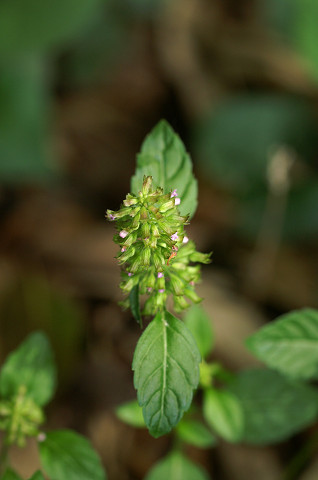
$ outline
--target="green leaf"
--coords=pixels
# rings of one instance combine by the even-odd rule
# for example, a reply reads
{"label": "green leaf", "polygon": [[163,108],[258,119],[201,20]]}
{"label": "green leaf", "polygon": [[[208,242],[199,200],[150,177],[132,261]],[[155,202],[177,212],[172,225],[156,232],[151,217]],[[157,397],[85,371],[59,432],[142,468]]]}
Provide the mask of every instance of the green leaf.
{"label": "green leaf", "polygon": [[129,295],[129,299],[131,311],[135,319],[142,329],[142,321],[140,309],[139,298],[139,285],[135,285],[132,289]]}
{"label": "green leaf", "polygon": [[202,167],[206,173],[210,175],[212,180],[241,193],[267,185],[267,172],[269,156],[273,150],[273,146],[284,146],[289,147],[301,157],[307,160],[314,159],[317,146],[317,130],[312,107],[308,101],[287,95],[267,94],[252,94],[238,96],[220,104],[217,110],[213,109],[210,115],[198,127],[195,133],[196,146],[202,161]]}
{"label": "green leaf", "polygon": [[168,312],[159,312],[143,333],[139,340],[135,351],[132,368],[135,372],[134,377],[134,385],[138,392],[138,400],[143,409],[143,413],[146,425],[152,436],[158,437],[169,432],[179,421],[186,410],[190,407],[194,390],[197,386],[199,381],[199,372],[200,354],[191,333],[183,323]]}
{"label": "green leaf", "polygon": [[14,351],[7,358],[1,370],[0,377],[0,394],[6,398],[10,397],[18,393],[19,389],[22,385],[26,387],[26,395],[31,398],[38,405],[43,406],[50,400],[54,392],[56,383],[56,371],[52,352],[50,344],[46,336],[40,332],[35,332],[27,337],[27,339]]}
{"label": "green leaf", "polygon": [[242,437],[244,430],[244,420],[243,411],[237,397],[230,392],[225,390],[217,390],[209,388],[204,391],[203,408],[203,412],[205,419],[215,432],[229,442],[238,442]]}
{"label": "green leaf", "polygon": [[179,423],[176,429],[176,432],[179,438],[183,441],[199,448],[209,448],[216,445],[217,441],[215,437],[201,422],[193,420],[188,420],[182,419]]}
{"label": "green leaf", "polygon": [[[50,113],[50,101],[47,87],[46,68],[45,62],[41,56],[29,54],[14,58],[0,59],[0,129],[1,133],[0,140],[0,179],[8,183],[16,183],[36,180],[41,181],[48,179],[53,175],[53,170],[48,167],[51,160],[51,148],[48,137],[48,120]],[[0,12],[2,4],[0,1]]]}
{"label": "green leaf", "polygon": [[318,3],[314,0],[293,0],[296,5],[296,13],[293,27],[294,39],[294,46],[303,57],[308,66],[308,69],[316,80],[318,80],[318,55],[317,48],[318,36],[316,19],[318,15]]}
{"label": "green leaf", "polygon": [[198,346],[202,358],[206,357],[211,351],[214,343],[214,333],[212,329],[212,325],[210,319],[202,307],[198,305],[193,305],[188,311],[185,316],[184,321],[186,325],[191,332]]}
{"label": "green leaf", "polygon": [[238,374],[229,388],[239,399],[243,409],[245,418],[245,428],[243,437],[244,441],[255,444],[270,444],[284,440],[309,425],[317,418],[318,410],[318,393],[317,389],[297,381],[289,379],[274,371],[263,369],[250,369]]}
{"label": "green leaf", "polygon": [[116,414],[118,418],[129,425],[137,428],[141,428],[145,427],[145,422],[143,417],[142,410],[137,401],[135,400],[130,402],[123,404],[116,408]]}
{"label": "green leaf", "polygon": [[165,479],[170,480],[209,480],[209,477],[206,472],[203,468],[195,464],[189,460],[179,452],[176,451],[171,453],[163,459],[153,466],[146,476],[144,480],[161,480]]}
{"label": "green leaf", "polygon": [[76,35],[91,21],[98,11],[98,7],[103,4],[101,0],[56,0],[53,2],[49,0],[14,0],[2,0],[0,3],[0,54],[14,54],[29,51],[43,51],[61,44],[72,39]]}
{"label": "green leaf", "polygon": [[38,471],[37,472],[36,471],[32,477],[31,476],[29,480],[45,480],[44,476],[43,476],[42,472]]}
{"label": "green leaf", "polygon": [[22,478],[15,472],[11,469],[7,469],[3,475],[2,475],[0,480],[22,480]]}
{"label": "green leaf", "polygon": [[44,441],[39,443],[39,449],[41,462],[45,471],[51,480],[106,480],[106,475],[102,466],[101,461],[98,455],[92,447],[90,442],[82,436],[70,430],[58,430],[47,433]]}
{"label": "green leaf", "polygon": [[162,187],[165,194],[172,190],[177,189],[178,197],[181,197],[181,203],[179,208],[182,215],[188,215],[193,216],[197,206],[197,182],[192,172],[192,162],[180,138],[166,121],[161,120],[154,128],[146,138],[142,145],[140,154],[137,157],[137,166],[135,174],[132,178],[131,183],[131,191],[136,194],[141,190],[144,175],[153,176],[154,187]]}
{"label": "green leaf", "polygon": [[304,379],[317,378],[318,374],[318,311],[313,309],[305,309],[291,312],[280,317],[275,321],[267,325],[247,339],[247,345],[252,352],[269,367],[276,369],[282,373],[291,376]]}

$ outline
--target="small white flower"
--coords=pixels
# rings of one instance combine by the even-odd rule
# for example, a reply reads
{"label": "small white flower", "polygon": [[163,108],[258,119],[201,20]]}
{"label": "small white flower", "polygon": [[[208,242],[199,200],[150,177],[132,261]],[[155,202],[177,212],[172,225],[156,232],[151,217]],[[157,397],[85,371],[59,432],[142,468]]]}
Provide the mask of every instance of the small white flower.
{"label": "small white flower", "polygon": [[189,239],[187,236],[184,236],[183,241],[184,244],[188,243]]}
{"label": "small white flower", "polygon": [[125,238],[128,234],[128,232],[124,230],[120,231],[119,235],[121,238]]}
{"label": "small white flower", "polygon": [[179,198],[175,198],[175,203],[176,207],[178,205],[180,205],[181,201],[181,199]]}

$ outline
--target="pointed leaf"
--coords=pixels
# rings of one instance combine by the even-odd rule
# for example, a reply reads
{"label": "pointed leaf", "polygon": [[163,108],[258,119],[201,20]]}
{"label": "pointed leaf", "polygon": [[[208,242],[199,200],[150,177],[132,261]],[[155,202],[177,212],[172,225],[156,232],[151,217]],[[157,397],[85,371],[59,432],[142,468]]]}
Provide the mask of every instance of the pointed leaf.
{"label": "pointed leaf", "polygon": [[0,394],[5,398],[16,394],[22,385],[26,387],[26,395],[32,398],[36,404],[41,406],[46,404],[51,398],[55,390],[56,378],[56,373],[53,356],[50,344],[46,336],[40,332],[35,332],[27,337],[27,339],[14,351],[7,358],[1,370],[0,377]]}
{"label": "pointed leaf", "polygon": [[213,346],[214,340],[214,334],[212,328],[211,320],[200,305],[193,305],[188,311],[184,319],[185,323],[191,332],[195,339],[202,357],[206,357],[211,351]]}
{"label": "pointed leaf", "polygon": [[203,468],[195,464],[189,460],[179,452],[174,451],[156,464],[151,469],[146,476],[145,480],[161,480],[165,479],[170,480],[209,480],[209,477],[206,472]]}
{"label": "pointed leaf", "polygon": [[22,480],[22,478],[15,472],[11,469],[7,469],[4,474],[5,475],[1,476],[1,480]]}
{"label": "pointed leaf", "polygon": [[197,182],[192,172],[192,162],[180,138],[166,121],[161,120],[154,128],[146,138],[142,146],[140,154],[137,157],[137,169],[131,181],[131,191],[136,194],[141,190],[144,175],[153,177],[154,186],[161,187],[164,189],[164,193],[177,189],[178,196],[181,200],[180,209],[181,214],[193,216],[197,206]]}
{"label": "pointed leaf", "polygon": [[281,441],[309,425],[318,417],[318,393],[317,389],[287,378],[274,371],[263,369],[250,369],[238,374],[229,388],[239,399],[244,412],[245,424],[243,440],[254,444],[269,444]]}
{"label": "pointed leaf", "polygon": [[318,311],[313,309],[304,309],[289,313],[280,317],[274,322],[264,327],[247,339],[247,344],[250,350],[261,360],[268,366],[278,370],[282,373],[298,378],[309,379],[318,377]]}
{"label": "pointed leaf", "polygon": [[31,476],[29,480],[45,480],[44,476],[43,476],[42,472],[38,471],[37,472],[36,471],[32,477]]}
{"label": "pointed leaf", "polygon": [[215,437],[205,425],[198,421],[192,420],[186,420],[182,419],[178,425],[176,431],[178,436],[182,441],[197,447],[200,448],[209,448],[216,445],[217,441]]}
{"label": "pointed leaf", "polygon": [[140,309],[139,298],[139,285],[135,285],[132,289],[129,295],[129,299],[131,311],[135,319],[142,329],[142,321]]}
{"label": "pointed leaf", "polygon": [[158,313],[154,319],[148,326],[140,338],[135,351],[133,363],[134,377],[134,385],[138,392],[138,400],[143,409],[145,422],[150,432],[154,437],[158,437],[170,431],[179,421],[184,413],[190,406],[194,390],[197,386],[199,381],[199,372],[200,354],[192,335],[184,323],[165,311]]}
{"label": "pointed leaf", "polygon": [[129,425],[137,428],[141,428],[145,427],[145,422],[143,417],[142,410],[137,401],[135,400],[130,402],[123,404],[116,408],[116,414],[118,418]]}
{"label": "pointed leaf", "polygon": [[238,442],[242,437],[244,430],[244,421],[243,412],[239,400],[230,392],[223,390],[216,390],[211,388],[204,391],[203,411],[205,419],[212,428],[217,433],[226,440],[230,442]]}
{"label": "pointed leaf", "polygon": [[39,447],[40,457],[43,468],[50,478],[50,480],[106,480],[106,475],[102,466],[100,458],[93,448],[88,440],[82,436],[70,430],[58,430],[47,433],[45,440],[39,443]]}

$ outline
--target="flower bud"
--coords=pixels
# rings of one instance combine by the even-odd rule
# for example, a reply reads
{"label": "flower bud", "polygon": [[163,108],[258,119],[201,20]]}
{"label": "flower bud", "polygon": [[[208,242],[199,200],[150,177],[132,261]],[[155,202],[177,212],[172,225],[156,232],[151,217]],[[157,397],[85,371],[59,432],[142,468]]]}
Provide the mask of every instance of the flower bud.
{"label": "flower bud", "polygon": [[192,302],[196,303],[200,303],[202,300],[202,298],[198,296],[194,290],[189,287],[187,288],[186,288],[184,293]]}
{"label": "flower bud", "polygon": [[141,191],[143,196],[146,196],[149,192],[152,186],[152,177],[150,176],[144,176],[143,181],[142,189]]}
{"label": "flower bud", "polygon": [[184,294],[185,285],[183,280],[177,275],[173,274],[170,274],[170,276],[171,286],[174,294],[178,296],[180,296]]}
{"label": "flower bud", "polygon": [[136,204],[138,200],[137,199],[134,195],[128,194],[127,194],[126,198],[123,203],[127,207],[133,205],[135,205]]}
{"label": "flower bud", "polygon": [[143,224],[142,222],[141,231],[141,235],[144,239],[145,238],[150,236],[150,224],[148,222],[144,222]]}
{"label": "flower bud", "polygon": [[147,248],[142,249],[140,256],[140,261],[143,266],[147,267],[150,265],[151,253],[151,248],[149,247],[145,247]]}

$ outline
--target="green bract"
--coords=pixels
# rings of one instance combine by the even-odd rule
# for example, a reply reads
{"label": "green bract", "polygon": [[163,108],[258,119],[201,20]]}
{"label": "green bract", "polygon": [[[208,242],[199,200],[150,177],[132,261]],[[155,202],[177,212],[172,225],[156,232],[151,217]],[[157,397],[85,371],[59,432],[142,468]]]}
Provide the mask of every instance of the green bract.
{"label": "green bract", "polygon": [[[107,210],[107,218],[111,221],[115,221],[118,232],[114,237],[114,241],[121,247],[117,256],[119,263],[122,267],[122,281],[120,287],[125,294],[130,294],[136,286],[139,286],[139,293],[148,295],[142,314],[147,315],[155,314],[165,307],[168,295],[172,293],[175,311],[181,311],[189,306],[186,298],[195,303],[201,302],[201,298],[195,293],[194,286],[200,279],[200,267],[189,264],[194,262],[209,263],[210,255],[197,252],[194,244],[186,235],[184,228],[188,223],[189,216],[181,216],[177,206],[181,203],[176,190],[164,193],[162,188],[152,189],[152,176],[145,176],[141,191],[136,195],[128,194],[120,210],[116,211]],[[130,305],[135,312],[136,310],[135,300],[133,306],[131,295],[126,302],[126,306]]]}

